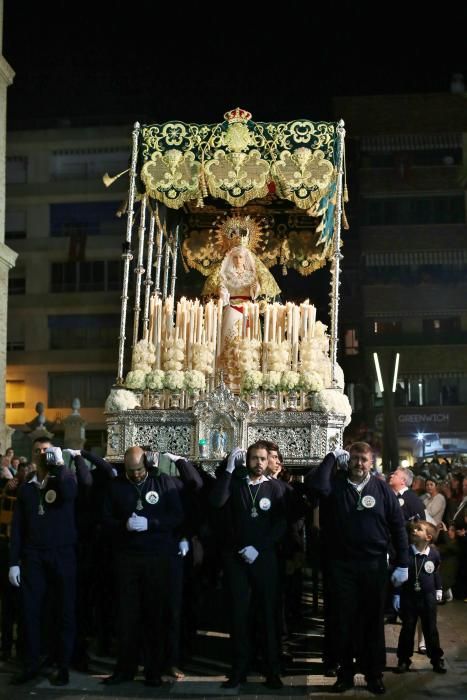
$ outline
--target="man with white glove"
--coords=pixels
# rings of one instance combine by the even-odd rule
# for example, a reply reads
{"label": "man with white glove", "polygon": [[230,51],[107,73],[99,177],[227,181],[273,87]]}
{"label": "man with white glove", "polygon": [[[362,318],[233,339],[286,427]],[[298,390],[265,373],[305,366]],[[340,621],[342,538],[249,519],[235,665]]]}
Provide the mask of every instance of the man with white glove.
{"label": "man with white glove", "polygon": [[400,586],[408,580],[408,567],[396,567],[391,576],[391,582],[395,588]]}
{"label": "man with white glove", "polygon": [[[268,448],[265,442],[260,441],[248,447],[246,455],[241,448],[234,449],[228,457],[225,469],[220,471],[210,495],[211,506],[219,510],[220,527],[225,529],[219,533],[219,538],[223,543],[223,555],[224,569],[230,593],[232,627],[231,634],[233,650],[231,672],[223,687],[236,688],[244,681],[249,664],[249,650],[252,646],[250,638],[251,601],[261,599],[262,603],[256,610],[255,621],[261,629],[264,642],[266,674],[266,687],[277,690],[283,686],[280,677],[279,648],[277,632],[277,614],[279,582],[276,547],[285,532],[286,527],[284,490],[276,479],[268,479],[265,474],[268,466]],[[239,477],[236,469],[246,464],[247,478]]]}
{"label": "man with white glove", "polygon": [[17,566],[11,566],[9,569],[9,576],[8,576],[10,584],[16,587],[19,587],[21,582],[20,577],[20,567],[16,565]]}
{"label": "man with white glove", "polygon": [[[348,451],[338,449],[326,455],[322,463],[306,475],[305,484],[312,499],[319,498],[322,547],[326,554],[327,585],[325,595],[337,617],[336,623],[333,627],[331,644],[336,650],[336,661],[339,666],[334,692],[344,692],[354,686],[354,656],[358,657],[370,691],[375,694],[384,694],[383,673],[386,663],[384,628],[384,605],[388,580],[387,553],[391,546],[394,552],[395,579],[401,583],[407,578],[408,555],[408,543],[404,520],[399,503],[386,482],[371,474],[374,460],[372,449],[367,443],[358,442],[351,445]],[[355,649],[356,629],[362,630],[360,648]]]}
{"label": "man with white glove", "polygon": [[[153,460],[147,460],[143,449],[135,446],[128,449],[124,457],[124,474],[109,481],[104,503],[103,524],[113,538],[116,552],[117,578],[119,600],[118,611],[118,651],[116,667],[112,675],[103,681],[108,685],[115,685],[133,680],[138,668],[141,648],[144,652],[144,666],[145,684],[154,687],[161,686],[161,651],[164,647],[167,631],[163,623],[169,602],[170,581],[169,572],[171,561],[177,557],[178,549],[177,529],[182,525],[184,515],[178,489],[173,478],[150,466]],[[143,619],[142,634],[136,633]],[[140,592],[147,591],[147,595]]]}
{"label": "man with white glove", "polygon": [[24,669],[11,680],[14,685],[24,684],[37,676],[40,668],[41,644],[41,622],[44,610],[44,590],[49,589],[55,592],[56,639],[50,639],[58,651],[58,669],[49,679],[52,685],[63,686],[69,683],[69,667],[75,639],[76,531],[75,517],[77,488],[75,476],[63,465],[63,455],[60,448],[52,445],[48,439],[40,438],[33,441],[32,452],[37,473],[20,487],[13,516],[10,541],[10,558],[9,581],[15,587],[21,586],[21,603],[24,628]]}

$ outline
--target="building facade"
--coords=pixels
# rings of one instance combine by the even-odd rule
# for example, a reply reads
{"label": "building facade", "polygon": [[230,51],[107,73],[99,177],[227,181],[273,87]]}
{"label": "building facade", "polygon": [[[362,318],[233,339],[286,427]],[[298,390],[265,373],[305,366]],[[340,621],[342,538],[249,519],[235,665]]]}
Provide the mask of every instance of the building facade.
{"label": "building facade", "polygon": [[[350,257],[344,247],[344,275],[351,293],[347,299],[343,291],[342,325],[343,337],[342,348],[344,369],[354,397],[355,420],[377,436],[387,433],[387,441],[399,440],[399,457],[411,460],[438,452],[467,454],[467,231],[465,183],[462,174],[462,164],[466,162],[467,93],[338,98],[335,105],[336,113],[344,119],[349,133],[348,169],[352,172]],[[378,382],[376,363],[382,375]]]}
{"label": "building facade", "polygon": [[10,431],[7,425],[7,418],[5,412],[5,393],[7,328],[8,294],[8,275],[16,260],[16,254],[5,242],[5,165],[6,143],[6,122],[7,90],[9,85],[13,82],[14,72],[2,55],[3,23],[3,0],[0,0],[0,453],[3,454],[10,443]]}
{"label": "building facade", "polygon": [[48,420],[55,423],[55,432],[59,431],[61,419],[69,413],[72,399],[78,397],[81,402],[81,413],[87,424],[87,433],[94,445],[105,444],[103,406],[110,387],[116,376],[121,290],[121,244],[124,239],[126,219],[116,216],[125,199],[128,179],[124,176],[107,189],[101,180],[104,173],[116,174],[128,168],[131,145],[131,127],[70,128],[8,132],[6,240],[18,255],[17,265],[10,278],[8,332],[8,366],[6,386],[7,421],[12,427],[20,428],[34,417],[36,403],[44,403]]}

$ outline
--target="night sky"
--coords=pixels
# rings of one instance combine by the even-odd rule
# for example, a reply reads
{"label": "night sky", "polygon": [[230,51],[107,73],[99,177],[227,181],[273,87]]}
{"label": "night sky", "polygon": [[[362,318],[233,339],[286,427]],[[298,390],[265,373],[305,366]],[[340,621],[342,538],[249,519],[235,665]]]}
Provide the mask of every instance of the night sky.
{"label": "night sky", "polygon": [[[41,126],[60,119],[92,123],[158,122],[176,118],[184,121],[219,122],[226,110],[239,105],[250,110],[257,121],[285,120],[304,116],[315,120],[332,118],[332,96],[345,95],[448,91],[452,73],[461,72],[467,77],[466,14],[461,15],[462,3],[455,3],[455,15],[443,17],[439,6],[435,15],[427,15],[426,6],[417,4],[419,17],[407,18],[407,3],[384,5],[364,3],[285,3],[282,12],[272,13],[272,6],[262,3],[263,17],[253,12],[254,3],[218,3],[210,9],[201,2],[187,12],[185,3],[95,1],[78,3],[49,0],[25,3],[18,0],[4,0],[4,55],[17,74],[8,94],[9,128]],[[321,7],[335,12],[326,16]]]}

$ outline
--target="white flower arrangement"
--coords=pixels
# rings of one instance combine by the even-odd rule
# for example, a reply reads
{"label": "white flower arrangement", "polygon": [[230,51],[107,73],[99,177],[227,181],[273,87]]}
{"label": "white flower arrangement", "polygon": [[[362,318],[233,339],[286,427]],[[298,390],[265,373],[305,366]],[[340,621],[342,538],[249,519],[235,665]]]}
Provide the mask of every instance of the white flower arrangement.
{"label": "white flower arrangement", "polygon": [[138,369],[129,371],[126,377],[125,382],[125,387],[129,389],[138,390],[143,390],[146,386],[146,372]]}
{"label": "white flower arrangement", "polygon": [[300,376],[298,372],[290,370],[286,370],[288,371],[283,372],[281,376],[280,386],[282,390],[290,392],[298,388],[300,380]]}
{"label": "white flower arrangement", "polygon": [[164,380],[165,374],[163,370],[155,369],[146,374],[146,388],[153,390],[162,390],[164,387]]}
{"label": "white flower arrangement", "polygon": [[184,372],[179,370],[169,370],[165,372],[164,381],[164,385],[168,390],[173,391],[178,391],[184,389]]}
{"label": "white flower arrangement", "polygon": [[206,385],[205,376],[201,371],[195,370],[189,370],[184,373],[184,388],[191,394],[198,390],[203,391]]}
{"label": "white flower arrangement", "polygon": [[315,410],[327,413],[337,414],[345,416],[344,427],[350,423],[352,410],[347,396],[337,389],[323,389],[316,395],[315,406]]}
{"label": "white flower arrangement", "polygon": [[104,411],[106,413],[115,413],[128,410],[133,409],[138,405],[138,399],[134,392],[123,389],[112,389],[106,400]]}
{"label": "white flower arrangement", "polygon": [[258,370],[247,370],[243,375],[241,379],[241,392],[250,392],[258,390],[262,386],[263,382],[263,373]]}
{"label": "white flower arrangement", "polygon": [[237,364],[241,374],[251,371],[259,370],[260,366],[261,342],[257,340],[252,340],[244,337],[237,342],[238,355]]}
{"label": "white flower arrangement", "polygon": [[155,347],[154,344],[146,340],[139,340],[136,344],[133,350],[132,357],[132,370],[143,370],[145,373],[149,372],[156,359]]}
{"label": "white flower arrangement", "polygon": [[322,390],[324,385],[321,375],[317,372],[312,370],[306,373],[300,373],[300,388],[307,392],[316,392]]}
{"label": "white flower arrangement", "polygon": [[263,388],[267,391],[275,391],[279,388],[281,381],[281,372],[277,371],[268,371],[263,374],[263,380],[262,384]]}
{"label": "white flower arrangement", "polygon": [[192,361],[193,369],[201,372],[205,375],[211,376],[214,372],[214,367],[215,347],[213,343],[209,343],[201,344],[197,343],[192,346]]}
{"label": "white flower arrangement", "polygon": [[289,369],[290,365],[290,345],[288,341],[283,341],[281,342],[271,342],[267,343],[268,355],[268,370],[275,372],[283,372]]}
{"label": "white flower arrangement", "polygon": [[179,371],[184,368],[185,350],[185,341],[181,338],[176,339],[174,338],[169,338],[164,342],[162,357],[162,368],[166,371]]}

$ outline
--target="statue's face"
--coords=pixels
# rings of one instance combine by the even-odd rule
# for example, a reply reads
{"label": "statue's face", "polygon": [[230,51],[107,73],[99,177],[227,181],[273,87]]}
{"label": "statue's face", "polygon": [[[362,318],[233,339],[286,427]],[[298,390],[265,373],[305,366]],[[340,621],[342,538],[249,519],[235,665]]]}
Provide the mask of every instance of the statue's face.
{"label": "statue's face", "polygon": [[245,267],[245,255],[244,251],[240,249],[241,250],[237,250],[232,253],[232,262],[234,267],[238,270],[243,270]]}

